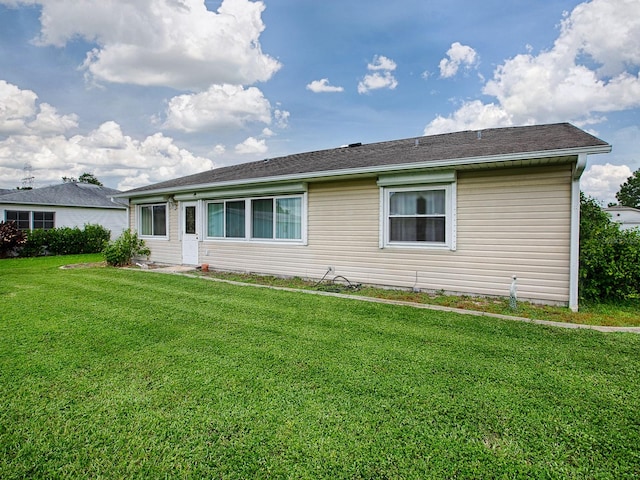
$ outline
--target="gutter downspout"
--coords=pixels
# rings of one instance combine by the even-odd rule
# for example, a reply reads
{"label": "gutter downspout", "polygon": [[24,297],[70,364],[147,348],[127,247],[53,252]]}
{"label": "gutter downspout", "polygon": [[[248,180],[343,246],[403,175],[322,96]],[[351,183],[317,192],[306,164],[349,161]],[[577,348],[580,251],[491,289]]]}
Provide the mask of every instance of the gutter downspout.
{"label": "gutter downspout", "polygon": [[571,189],[571,208],[570,231],[570,255],[569,298],[569,307],[573,312],[578,312],[578,302],[579,268],[580,212],[580,178],[586,167],[587,163],[587,154],[579,154],[573,171]]}

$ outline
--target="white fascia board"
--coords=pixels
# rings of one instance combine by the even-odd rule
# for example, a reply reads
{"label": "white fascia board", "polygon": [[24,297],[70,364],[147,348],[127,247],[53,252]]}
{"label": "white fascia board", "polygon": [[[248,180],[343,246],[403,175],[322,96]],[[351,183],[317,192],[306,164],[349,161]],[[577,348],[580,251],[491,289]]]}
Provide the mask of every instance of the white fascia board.
{"label": "white fascia board", "polygon": [[156,189],[132,194],[124,193],[115,197],[129,198],[163,194],[174,194],[184,192],[194,192],[206,190],[222,189],[245,185],[252,185],[279,182],[305,181],[368,175],[406,170],[429,169],[441,169],[468,165],[492,163],[503,163],[520,160],[528,160],[532,159],[586,155],[593,154],[608,153],[612,150],[610,145],[549,150],[534,152],[521,152],[512,154],[440,160],[403,164],[383,165],[371,167],[361,167],[349,169],[320,171],[259,178],[252,178],[215,183],[198,184],[169,188]]}

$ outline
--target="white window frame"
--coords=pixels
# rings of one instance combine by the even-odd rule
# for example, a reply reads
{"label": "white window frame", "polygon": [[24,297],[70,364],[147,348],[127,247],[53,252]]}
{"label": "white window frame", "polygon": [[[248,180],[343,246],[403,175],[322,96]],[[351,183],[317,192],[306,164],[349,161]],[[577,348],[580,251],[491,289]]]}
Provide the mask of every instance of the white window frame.
{"label": "white window frame", "polygon": [[[381,187],[380,192],[381,201],[380,224],[380,248],[411,248],[456,250],[456,195],[457,191],[455,182],[450,183],[422,185],[400,186],[389,186]],[[390,241],[390,198],[393,193],[402,192],[434,191],[435,190],[444,190],[445,194],[445,242],[414,242]]]}
{"label": "white window frame", "polygon": [[[213,199],[205,201],[205,206],[204,210],[206,241],[234,242],[269,243],[281,243],[297,245],[307,245],[307,194],[305,193],[286,195],[275,195],[235,198]],[[223,204],[223,235],[226,235],[226,204],[230,202],[239,202],[242,201],[245,203],[245,233],[244,237],[209,236],[208,212],[210,204]],[[276,224],[277,216],[274,210],[278,199],[300,198],[301,204],[301,219],[300,217],[301,238],[292,239],[276,238]],[[255,200],[272,200],[274,209],[273,222],[273,238],[259,238],[253,237],[253,215],[252,202]]]}
{"label": "white window frame", "polygon": [[[136,205],[137,229],[140,237],[147,239],[163,239],[165,240],[169,238],[169,205],[165,202],[154,203],[142,204]],[[163,206],[165,209],[165,234],[163,235],[143,234],[142,223],[142,212],[143,208],[154,207],[156,206]],[[155,230],[153,226],[151,230]],[[153,220],[153,213],[152,218]]]}

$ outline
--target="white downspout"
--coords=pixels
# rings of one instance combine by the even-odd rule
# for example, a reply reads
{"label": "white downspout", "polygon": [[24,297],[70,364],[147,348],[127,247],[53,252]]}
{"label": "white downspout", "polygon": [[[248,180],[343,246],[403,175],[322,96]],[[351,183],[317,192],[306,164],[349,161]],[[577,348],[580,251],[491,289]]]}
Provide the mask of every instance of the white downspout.
{"label": "white downspout", "polygon": [[579,263],[579,247],[580,225],[580,178],[586,167],[587,161],[587,154],[579,154],[572,176],[571,195],[570,243],[570,275],[569,280],[570,284],[569,293],[569,307],[573,312],[578,312],[578,305]]}

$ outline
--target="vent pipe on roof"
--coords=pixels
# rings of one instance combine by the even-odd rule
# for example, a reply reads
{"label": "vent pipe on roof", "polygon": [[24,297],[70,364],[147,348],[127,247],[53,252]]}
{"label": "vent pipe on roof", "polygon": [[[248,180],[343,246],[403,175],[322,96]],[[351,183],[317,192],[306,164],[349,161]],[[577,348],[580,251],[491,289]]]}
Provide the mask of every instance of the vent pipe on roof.
{"label": "vent pipe on roof", "polygon": [[480,130],[478,131],[477,132],[477,139],[480,140],[482,139],[482,131]]}
{"label": "vent pipe on roof", "polygon": [[415,139],[415,145],[413,146],[418,147],[420,142],[420,140],[419,139]]}

